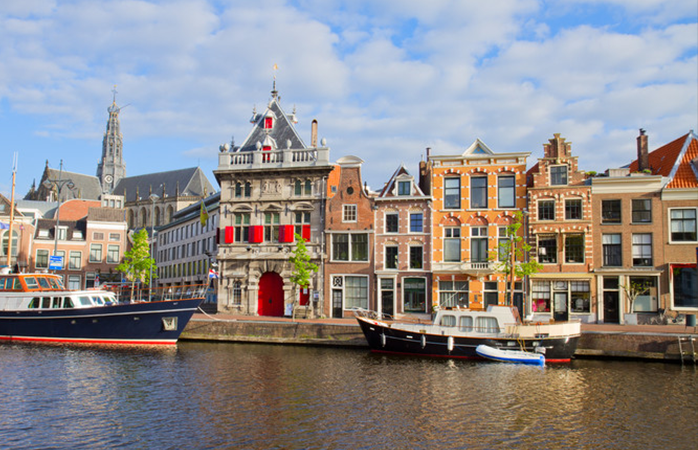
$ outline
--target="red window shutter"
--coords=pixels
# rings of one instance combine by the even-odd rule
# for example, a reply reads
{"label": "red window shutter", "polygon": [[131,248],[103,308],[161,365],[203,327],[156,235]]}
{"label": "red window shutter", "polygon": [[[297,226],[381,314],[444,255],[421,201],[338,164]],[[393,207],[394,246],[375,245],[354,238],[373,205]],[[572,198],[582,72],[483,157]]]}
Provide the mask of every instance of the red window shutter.
{"label": "red window shutter", "polygon": [[264,126],[265,129],[271,129],[272,127],[272,117],[265,117]]}
{"label": "red window shutter", "polygon": [[281,225],[279,232],[279,242],[284,243],[290,243],[294,242],[294,225]]}
{"label": "red window shutter", "polygon": [[262,150],[265,151],[271,151],[271,146],[263,146]]}
{"label": "red window shutter", "polygon": [[301,234],[303,239],[307,241],[311,240],[310,239],[310,225],[303,225]]}
{"label": "red window shutter", "polygon": [[235,242],[234,241],[234,227],[230,226],[226,226],[225,229],[225,242],[226,244]]}
{"label": "red window shutter", "polygon": [[248,238],[249,243],[259,243],[263,242],[263,226],[259,225],[249,226],[249,240]]}

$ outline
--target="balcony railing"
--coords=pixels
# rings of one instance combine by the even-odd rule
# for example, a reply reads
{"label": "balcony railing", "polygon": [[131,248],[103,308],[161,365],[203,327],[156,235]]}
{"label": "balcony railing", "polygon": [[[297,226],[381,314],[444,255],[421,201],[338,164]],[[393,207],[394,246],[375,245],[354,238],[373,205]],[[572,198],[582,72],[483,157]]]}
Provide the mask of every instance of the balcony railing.
{"label": "balcony railing", "polygon": [[325,147],[319,148],[297,149],[289,149],[270,151],[230,152],[223,152],[219,153],[219,161],[218,170],[235,170],[268,169],[329,165],[329,148]]}
{"label": "balcony railing", "polygon": [[435,272],[473,273],[474,274],[490,273],[494,272],[494,267],[496,263],[492,261],[478,262],[438,262],[432,263],[432,270]]}

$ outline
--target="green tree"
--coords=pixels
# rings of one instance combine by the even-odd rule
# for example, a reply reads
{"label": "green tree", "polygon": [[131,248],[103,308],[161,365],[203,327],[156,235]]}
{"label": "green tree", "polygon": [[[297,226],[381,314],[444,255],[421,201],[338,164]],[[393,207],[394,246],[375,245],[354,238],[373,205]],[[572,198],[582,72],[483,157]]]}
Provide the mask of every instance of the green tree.
{"label": "green tree", "polygon": [[516,278],[524,280],[525,277],[538,272],[542,269],[542,265],[535,260],[529,258],[531,247],[518,232],[523,225],[523,214],[520,212],[515,212],[514,219],[506,228],[506,234],[508,238],[500,242],[490,259],[495,261],[494,268],[497,271],[505,274],[507,281],[506,296],[507,304],[511,304],[510,300]]}
{"label": "green tree", "polygon": [[296,248],[288,260],[294,265],[294,269],[290,278],[291,282],[297,285],[301,289],[309,287],[311,278],[313,274],[318,272],[318,266],[315,264],[310,262],[311,258],[307,248],[305,244],[306,240],[296,233],[295,238],[297,243]]}
{"label": "green tree", "polygon": [[131,281],[133,285],[137,280],[145,284],[150,284],[151,280],[150,277],[156,278],[156,269],[155,262],[150,253],[150,247],[148,243],[148,233],[144,228],[133,235],[133,244],[132,248],[124,253],[124,260],[116,268],[117,271],[122,272],[127,280]]}

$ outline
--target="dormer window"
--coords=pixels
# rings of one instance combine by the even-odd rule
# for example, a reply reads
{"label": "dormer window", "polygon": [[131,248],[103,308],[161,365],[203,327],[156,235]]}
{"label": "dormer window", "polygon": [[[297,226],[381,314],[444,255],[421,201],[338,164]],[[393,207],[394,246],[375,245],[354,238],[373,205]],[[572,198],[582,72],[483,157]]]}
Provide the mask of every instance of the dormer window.
{"label": "dormer window", "polygon": [[409,196],[411,193],[411,182],[409,181],[399,181],[398,184],[398,195],[403,196]]}
{"label": "dormer window", "polygon": [[269,116],[268,116],[264,118],[264,129],[271,129],[273,126],[273,117]]}

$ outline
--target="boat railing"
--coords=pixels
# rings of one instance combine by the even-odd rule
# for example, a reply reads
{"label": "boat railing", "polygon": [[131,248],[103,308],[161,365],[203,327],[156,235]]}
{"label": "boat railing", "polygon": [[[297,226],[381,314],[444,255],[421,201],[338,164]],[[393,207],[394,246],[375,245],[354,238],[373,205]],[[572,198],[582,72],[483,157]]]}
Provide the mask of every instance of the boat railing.
{"label": "boat railing", "polygon": [[[387,322],[391,322],[399,319],[389,314],[362,308],[355,308],[352,310],[355,316],[369,319],[382,321]],[[402,323],[427,324],[431,324],[431,320],[427,321],[413,316],[406,315],[400,317],[399,320]]]}
{"label": "boat railing", "polygon": [[149,288],[148,286],[125,284],[111,285],[106,289],[115,293],[119,302],[124,303],[147,302],[192,299],[193,298],[204,298],[208,289],[208,284],[192,285],[187,285]]}

